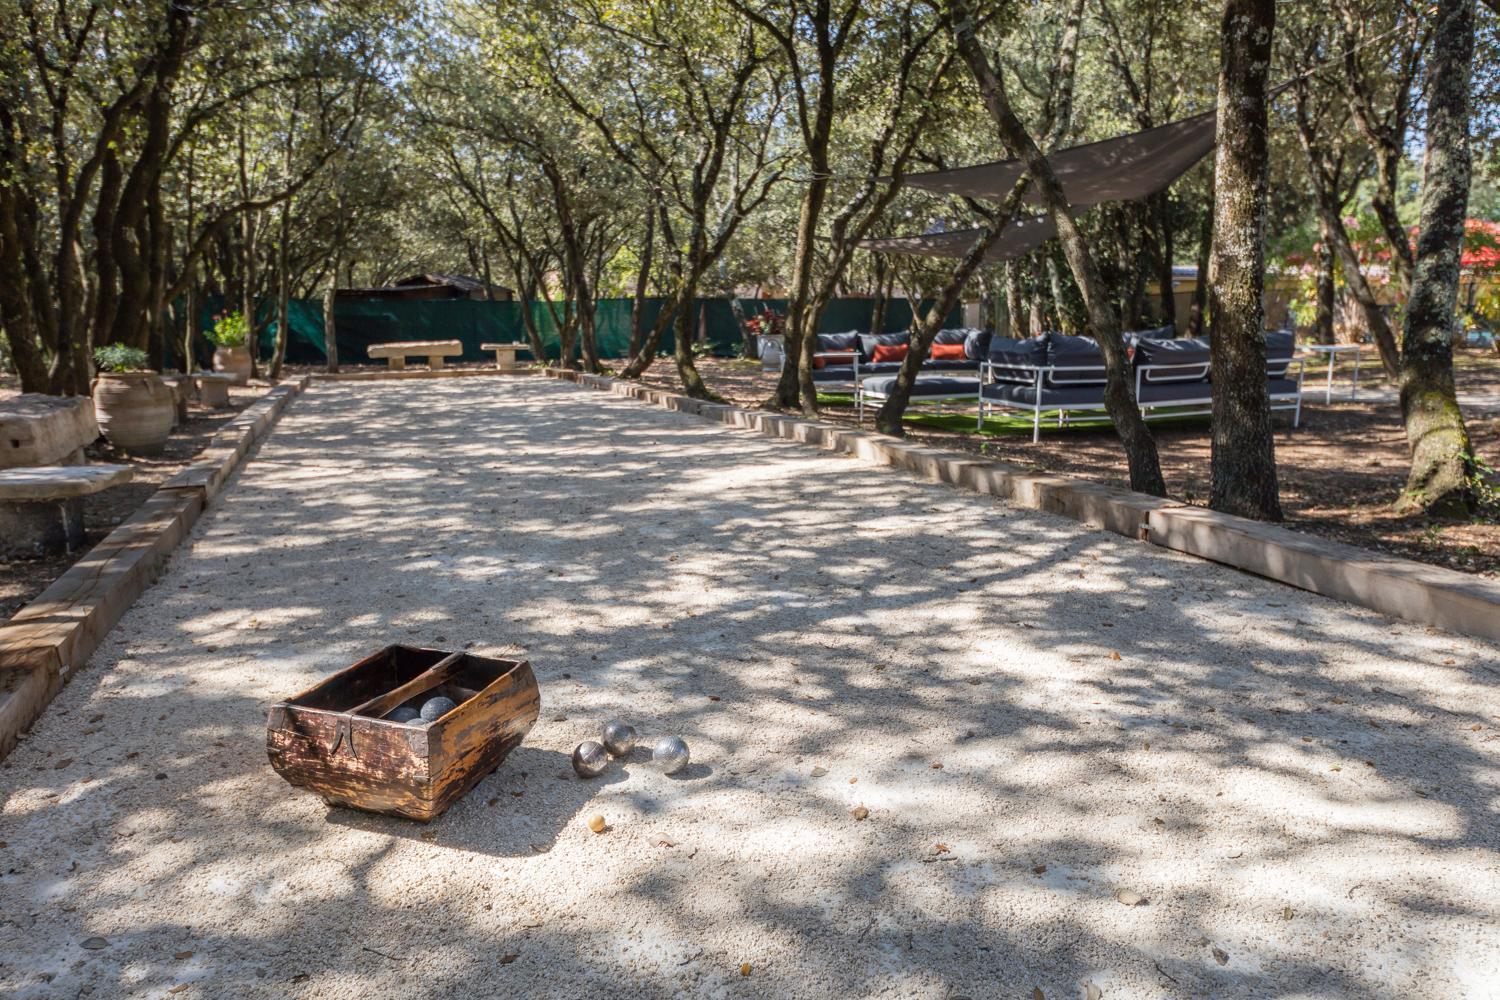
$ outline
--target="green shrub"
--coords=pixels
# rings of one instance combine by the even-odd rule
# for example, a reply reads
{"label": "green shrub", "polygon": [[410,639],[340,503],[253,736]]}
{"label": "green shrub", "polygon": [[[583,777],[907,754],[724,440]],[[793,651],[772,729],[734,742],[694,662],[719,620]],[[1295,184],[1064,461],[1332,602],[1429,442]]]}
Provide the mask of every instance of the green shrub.
{"label": "green shrub", "polygon": [[237,348],[245,345],[248,333],[248,326],[242,313],[236,311],[216,314],[212,328],[206,333],[207,339],[217,347],[226,348]]}
{"label": "green shrub", "polygon": [[144,371],[148,370],[148,354],[143,350],[120,344],[112,344],[97,348],[94,352],[94,362],[102,372],[117,373]]}

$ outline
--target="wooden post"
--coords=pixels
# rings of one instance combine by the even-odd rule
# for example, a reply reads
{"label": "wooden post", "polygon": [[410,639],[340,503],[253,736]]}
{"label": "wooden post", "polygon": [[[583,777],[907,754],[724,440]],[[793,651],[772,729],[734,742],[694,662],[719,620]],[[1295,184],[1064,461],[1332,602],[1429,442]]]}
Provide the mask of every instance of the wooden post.
{"label": "wooden post", "polygon": [[336,374],[339,370],[338,353],[336,339],[335,316],[335,293],[336,281],[332,281],[324,293],[323,306],[325,350],[327,366],[326,371]]}

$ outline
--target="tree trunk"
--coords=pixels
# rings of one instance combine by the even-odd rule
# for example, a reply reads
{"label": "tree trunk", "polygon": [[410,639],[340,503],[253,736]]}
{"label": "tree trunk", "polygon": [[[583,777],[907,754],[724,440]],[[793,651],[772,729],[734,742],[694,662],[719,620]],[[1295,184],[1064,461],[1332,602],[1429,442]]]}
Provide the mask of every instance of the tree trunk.
{"label": "tree trunk", "polygon": [[287,245],[289,238],[289,199],[282,202],[279,226],[276,266],[277,272],[276,334],[274,348],[269,370],[269,378],[274,381],[281,378],[288,342],[289,300],[290,296]]}
{"label": "tree trunk", "polygon": [[919,323],[914,311],[909,347],[889,394],[876,415],[875,424],[878,431],[891,436],[904,436],[903,416],[909,402],[911,392],[931,345],[945,318],[957,302],[965,284],[981,264],[985,254],[1012,219],[1030,180],[1024,173],[1002,208],[957,266],[929,308],[925,318]]}
{"label": "tree trunk", "polygon": [[1018,339],[1024,338],[1029,332],[1029,316],[1022,293],[1019,279],[1018,268],[1015,261],[1007,260],[1004,264],[1004,280],[1006,304],[1009,317],[1009,330],[1003,334],[997,330],[996,334]]}
{"label": "tree trunk", "polygon": [[977,22],[966,0],[949,0],[950,22],[957,49],[972,70],[985,105],[1007,150],[1024,160],[1047,210],[1053,217],[1064,253],[1083,298],[1089,324],[1102,354],[1106,370],[1105,405],[1123,445],[1129,464],[1131,489],[1159,496],[1167,494],[1155,442],[1135,401],[1128,362],[1116,312],[1099,275],[1086,238],[1078,226],[1062,188],[1050,164],[1010,106],[1002,78],[995,71],[977,37]]}
{"label": "tree trunk", "polygon": [[1208,211],[1205,212],[1200,234],[1196,268],[1195,286],[1189,312],[1189,326],[1188,335],[1194,337],[1202,336],[1207,331],[1207,295],[1210,282],[1210,255],[1213,239],[1213,229],[1214,213],[1212,199]]}
{"label": "tree trunk", "polygon": [[1320,221],[1321,238],[1317,250],[1317,266],[1315,300],[1314,340],[1319,343],[1330,344],[1334,342],[1334,319],[1336,303],[1336,276],[1335,271],[1336,259],[1330,235]]}
{"label": "tree trunk", "polygon": [[1425,511],[1439,516],[1464,516],[1475,507],[1474,459],[1454,386],[1452,355],[1461,255],[1471,175],[1471,159],[1468,130],[1475,15],[1473,0],[1439,0],[1431,61],[1421,219],[1412,289],[1406,312],[1400,368],[1400,400],[1413,462],[1398,509],[1409,512]]}
{"label": "tree trunk", "polygon": [[336,336],[335,307],[337,280],[337,267],[335,266],[329,286],[325,291],[323,301],[323,321],[326,370],[331,373],[336,373],[340,370]]}
{"label": "tree trunk", "polygon": [[[197,282],[189,276],[184,293],[184,323],[183,340],[184,362],[183,371],[189,375],[196,370],[195,357],[196,338],[198,331],[198,313]],[[190,261],[186,266],[191,269],[196,269],[196,264]]]}
{"label": "tree trunk", "polygon": [[1212,405],[1211,508],[1260,520],[1281,521],[1267,374],[1263,292],[1268,160],[1266,83],[1275,21],[1275,0],[1226,0],[1222,22],[1215,171],[1211,353]]}
{"label": "tree trunk", "polygon": [[641,350],[645,332],[641,326],[645,300],[654,254],[655,225],[656,213],[654,205],[647,211],[646,230],[632,301],[629,345],[627,351],[627,365],[634,361]]}
{"label": "tree trunk", "polygon": [[1175,300],[1173,290],[1173,267],[1174,247],[1170,200],[1167,191],[1163,190],[1152,196],[1149,202],[1160,240],[1158,257],[1159,305],[1163,323],[1175,323]]}

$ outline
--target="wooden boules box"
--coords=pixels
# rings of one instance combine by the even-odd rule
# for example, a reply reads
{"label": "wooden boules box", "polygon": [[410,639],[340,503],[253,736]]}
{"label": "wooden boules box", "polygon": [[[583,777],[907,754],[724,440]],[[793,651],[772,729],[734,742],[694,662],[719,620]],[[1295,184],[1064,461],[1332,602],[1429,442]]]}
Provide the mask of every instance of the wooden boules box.
{"label": "wooden boules box", "polygon": [[[540,710],[540,693],[529,662],[393,644],[270,709],[267,730],[267,750],[273,768],[292,785],[313,790],[331,804],[427,821],[440,814],[503,761],[535,724]],[[433,722],[398,723],[389,717],[403,706],[418,710],[430,697],[447,696],[458,705]]]}

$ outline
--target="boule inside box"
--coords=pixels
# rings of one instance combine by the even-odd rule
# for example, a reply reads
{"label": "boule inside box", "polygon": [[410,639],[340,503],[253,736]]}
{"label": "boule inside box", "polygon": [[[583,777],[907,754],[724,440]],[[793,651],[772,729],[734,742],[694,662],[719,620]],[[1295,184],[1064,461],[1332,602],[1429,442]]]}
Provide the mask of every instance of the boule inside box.
{"label": "boule inside box", "polygon": [[[540,693],[529,662],[393,644],[289,699],[273,706],[268,715],[267,750],[273,768],[292,785],[316,792],[330,804],[428,821],[444,811],[505,759],[535,724],[540,712]],[[399,722],[389,717],[403,708],[419,709],[428,699],[447,696],[457,705],[434,721]]]}

